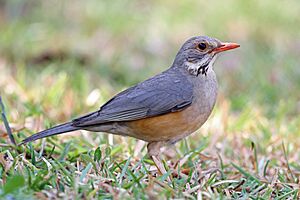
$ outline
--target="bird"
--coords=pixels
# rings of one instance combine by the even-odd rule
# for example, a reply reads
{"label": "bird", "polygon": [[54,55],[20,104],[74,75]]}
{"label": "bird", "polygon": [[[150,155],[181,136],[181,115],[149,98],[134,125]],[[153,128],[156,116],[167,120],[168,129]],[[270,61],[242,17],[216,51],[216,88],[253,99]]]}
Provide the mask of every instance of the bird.
{"label": "bird", "polygon": [[132,137],[147,142],[147,152],[154,162],[161,174],[167,173],[160,159],[160,148],[169,144],[173,144],[189,135],[197,130],[206,122],[214,107],[217,97],[218,85],[216,75],[213,68],[213,65],[219,53],[240,47],[237,43],[222,42],[218,39],[206,36],[194,36],[185,41],[177,53],[173,62],[169,68],[162,72],[119,93],[101,106],[99,110],[84,115],[67,122],[42,131],[32,135],[24,139],[21,144],[24,144],[39,139],[60,134],[77,130],[84,130],[96,132],[106,132],[112,134]]}

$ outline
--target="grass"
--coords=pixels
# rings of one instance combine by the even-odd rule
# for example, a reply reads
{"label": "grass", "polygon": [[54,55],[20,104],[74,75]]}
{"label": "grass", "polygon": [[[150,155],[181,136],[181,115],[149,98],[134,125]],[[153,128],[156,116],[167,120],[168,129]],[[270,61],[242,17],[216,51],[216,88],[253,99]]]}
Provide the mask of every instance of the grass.
{"label": "grass", "polygon": [[[16,143],[37,131],[97,109],[115,93],[156,73],[169,66],[180,44],[191,35],[200,34],[210,35],[225,40],[241,43],[241,48],[223,56],[215,64],[220,86],[217,104],[211,117],[200,130],[173,146],[164,148],[163,155],[168,174],[160,175],[147,155],[145,144],[135,139],[90,132],[80,131],[44,139],[22,146],[14,146],[9,136],[9,127],[0,124],[0,199],[159,199],[299,199],[300,156],[299,151],[300,118],[299,101],[299,51],[298,15],[300,8],[296,0],[283,5],[270,0],[259,2],[231,0],[226,2],[213,2],[209,4],[201,1],[186,1],[176,4],[172,1],[156,1],[152,2],[126,1],[101,2],[92,0],[85,2],[51,1],[0,1],[0,90],[5,110],[1,119],[9,125]],[[167,182],[167,176],[171,176],[171,182]],[[58,9],[49,9],[54,6]]]}

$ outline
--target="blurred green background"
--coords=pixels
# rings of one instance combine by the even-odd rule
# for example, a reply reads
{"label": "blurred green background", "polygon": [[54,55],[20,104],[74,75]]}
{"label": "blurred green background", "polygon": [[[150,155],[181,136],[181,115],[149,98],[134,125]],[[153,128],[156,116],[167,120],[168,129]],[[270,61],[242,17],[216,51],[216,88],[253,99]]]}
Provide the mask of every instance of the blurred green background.
{"label": "blurred green background", "polygon": [[[71,88],[78,92],[70,94],[75,100],[72,114],[83,109],[81,104],[91,91],[98,88],[105,100],[113,93],[145,79],[167,68],[171,64],[176,53],[183,42],[188,38],[195,35],[206,35],[218,38],[223,41],[233,41],[241,44],[241,48],[236,51],[221,56],[215,67],[221,87],[221,94],[230,99],[233,110],[239,110],[250,104],[265,106],[269,114],[274,114],[282,102],[291,115],[299,115],[300,83],[299,51],[300,47],[300,33],[299,29],[300,19],[300,3],[296,1],[289,1],[284,3],[277,1],[242,1],[234,0],[218,2],[194,1],[189,0],[180,2],[168,1],[128,1],[124,0],[108,1],[78,1],[54,0],[50,1],[16,0],[2,1],[0,3],[0,30],[1,88],[4,98],[10,98],[10,95],[20,96],[17,91],[10,87],[7,71],[17,83],[20,90],[26,91],[24,95],[27,96],[25,103],[32,101],[40,106],[41,111],[44,107],[67,106],[55,95],[51,95],[52,90],[62,96],[66,95]],[[49,95],[56,99],[53,103],[49,104]],[[60,87],[58,92],[55,87]],[[98,107],[102,102],[97,102]]]}
{"label": "blurred green background", "polygon": [[[285,166],[283,160],[282,141],[286,143],[293,167],[299,171],[300,117],[300,4],[298,0],[281,1],[267,0],[187,1],[159,0],[117,0],[111,1],[89,0],[85,1],[57,0],[44,1],[30,0],[0,0],[0,92],[6,106],[8,117],[18,141],[38,130],[53,125],[98,108],[113,95],[126,88],[166,69],[170,66],[179,48],[189,37],[197,35],[207,35],[221,40],[239,43],[241,48],[222,54],[214,66],[220,85],[217,105],[210,119],[198,134],[192,136],[187,139],[190,149],[196,148],[205,143],[206,151],[212,154],[217,148],[225,162],[230,163],[234,157],[237,163],[246,167],[250,163],[245,159],[244,146],[249,147],[249,141],[253,141],[259,148],[259,155],[263,163],[267,160],[271,160],[272,167]],[[72,153],[88,151],[98,145],[97,141],[105,142],[106,134],[93,134],[94,141],[80,136],[72,138],[78,146],[71,146]],[[126,151],[133,152],[131,144],[135,144],[135,140],[128,139],[128,144],[115,135],[124,149],[117,149],[120,155]],[[1,143],[8,143],[4,127],[0,126]],[[186,144],[180,141],[180,148]]]}

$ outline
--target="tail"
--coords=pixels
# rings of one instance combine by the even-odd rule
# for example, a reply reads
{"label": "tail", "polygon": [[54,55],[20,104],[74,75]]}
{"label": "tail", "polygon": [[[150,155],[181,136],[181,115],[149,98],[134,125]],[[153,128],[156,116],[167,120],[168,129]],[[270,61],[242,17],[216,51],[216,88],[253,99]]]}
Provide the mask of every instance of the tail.
{"label": "tail", "polygon": [[23,140],[21,144],[23,144],[39,139],[46,137],[47,137],[64,133],[69,132],[80,129],[79,127],[76,127],[72,125],[72,122],[67,122],[67,123],[59,125],[56,126],[51,128],[37,133]]}

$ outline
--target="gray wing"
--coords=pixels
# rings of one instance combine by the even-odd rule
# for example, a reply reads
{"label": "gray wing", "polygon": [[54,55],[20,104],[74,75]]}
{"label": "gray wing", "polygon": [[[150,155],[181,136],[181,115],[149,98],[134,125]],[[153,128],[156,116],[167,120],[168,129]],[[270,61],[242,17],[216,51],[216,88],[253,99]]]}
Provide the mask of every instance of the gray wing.
{"label": "gray wing", "polygon": [[189,106],[193,100],[193,85],[180,73],[171,69],[164,72],[156,76],[134,86],[118,94],[101,107],[99,111],[87,115],[73,120],[74,126],[87,126],[110,122],[115,122],[136,120],[160,115],[172,112],[177,112]]}

